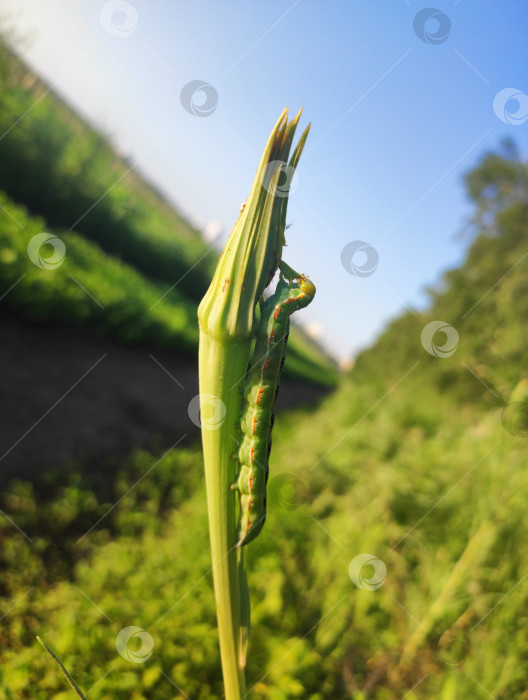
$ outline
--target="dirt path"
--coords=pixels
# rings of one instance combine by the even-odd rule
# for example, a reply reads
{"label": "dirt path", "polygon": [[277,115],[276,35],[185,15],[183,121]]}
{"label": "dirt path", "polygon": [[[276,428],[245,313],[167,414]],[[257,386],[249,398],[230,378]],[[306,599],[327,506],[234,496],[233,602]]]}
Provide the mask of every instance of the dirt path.
{"label": "dirt path", "polygon": [[[155,440],[158,447],[168,447],[185,435],[182,445],[199,440],[199,430],[188,415],[188,403],[198,392],[197,363],[194,359],[156,350],[126,348],[107,338],[96,338],[51,325],[29,325],[3,314],[0,318],[1,329],[0,358],[2,369],[0,408],[0,482],[4,484],[13,476],[36,481],[45,470],[72,460],[93,466],[108,456],[127,454],[135,447],[149,447]],[[277,406],[279,410],[322,398],[329,390],[283,380]]]}

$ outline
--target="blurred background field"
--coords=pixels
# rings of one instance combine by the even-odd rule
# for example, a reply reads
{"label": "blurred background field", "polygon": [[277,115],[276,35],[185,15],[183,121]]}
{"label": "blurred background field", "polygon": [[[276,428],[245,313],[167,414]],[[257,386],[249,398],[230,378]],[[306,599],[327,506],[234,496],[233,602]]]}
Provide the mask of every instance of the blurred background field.
{"label": "blurred background field", "polygon": [[[20,455],[9,470],[0,463],[1,637],[0,699],[67,698],[72,694],[34,639],[38,634],[55,650],[89,698],[209,699],[223,697],[210,564],[202,459],[196,429],[186,408],[196,390],[197,305],[214,270],[218,252],[137,173],[4,45],[0,45],[0,288],[5,347],[25,360],[16,377],[34,397],[13,393],[3,408],[16,436],[34,438],[33,418],[15,403],[34,402],[46,428],[45,407],[69,392],[70,380],[53,392],[37,379],[47,369],[33,366],[42,351],[53,364],[53,345],[61,372],[78,378],[103,356],[118,357],[108,374],[94,385],[97,368],[83,380],[90,413],[66,399],[63,431],[75,430],[70,459],[60,452],[61,427],[52,429],[45,451],[58,461],[43,466],[9,438],[3,448],[4,466]],[[247,553],[252,607],[252,629],[247,674],[250,697],[265,699],[412,699],[528,698],[526,663],[528,652],[528,524],[525,516],[528,499],[528,353],[525,334],[528,315],[528,167],[511,140],[482,155],[464,180],[471,211],[465,259],[429,290],[427,307],[395,318],[371,347],[357,355],[352,371],[339,374],[336,362],[298,327],[291,337],[285,371],[283,410],[274,430],[266,527]],[[138,664],[116,653],[116,635],[130,624],[145,629],[154,640],[152,657]],[[43,230],[65,243],[65,261],[55,269],[38,268],[27,256],[28,242]],[[146,381],[148,364],[179,397],[161,404],[174,414],[163,428],[138,432],[152,410],[144,393],[160,397],[164,389]],[[438,319],[457,329],[455,351],[443,359],[421,338],[424,327]],[[358,583],[350,573],[350,562],[367,552],[383,567],[364,566]],[[114,394],[132,390],[124,413]],[[120,420],[134,425],[115,442]],[[97,426],[82,439],[83,423]],[[131,370],[118,377],[120,364]]]}

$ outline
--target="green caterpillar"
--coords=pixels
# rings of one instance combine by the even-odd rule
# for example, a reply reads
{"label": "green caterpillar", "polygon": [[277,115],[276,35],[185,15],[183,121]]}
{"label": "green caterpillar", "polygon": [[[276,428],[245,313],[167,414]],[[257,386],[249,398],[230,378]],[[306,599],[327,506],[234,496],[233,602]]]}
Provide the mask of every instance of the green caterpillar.
{"label": "green caterpillar", "polygon": [[260,300],[260,317],[255,346],[249,365],[244,388],[244,397],[240,423],[242,437],[236,456],[240,464],[237,480],[231,487],[239,491],[240,509],[237,537],[237,547],[247,544],[257,536],[263,527],[266,515],[266,488],[269,471],[269,457],[271,449],[271,433],[275,417],[273,411],[278,392],[280,372],[283,366],[291,313],[310,304],[315,294],[315,285],[304,275],[299,276],[285,264],[280,263],[281,274],[275,293],[266,300]]}

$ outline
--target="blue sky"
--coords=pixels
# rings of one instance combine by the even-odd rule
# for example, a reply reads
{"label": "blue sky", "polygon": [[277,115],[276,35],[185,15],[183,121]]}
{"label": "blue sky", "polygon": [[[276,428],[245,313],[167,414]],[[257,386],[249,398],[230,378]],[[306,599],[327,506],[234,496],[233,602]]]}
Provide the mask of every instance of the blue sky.
{"label": "blue sky", "polygon": [[[513,137],[525,158],[528,150],[528,122],[511,124],[507,115],[524,114],[524,103],[495,97],[508,87],[528,93],[527,6],[513,0],[432,0],[434,6],[416,0],[280,1],[130,0],[2,0],[3,14],[18,37],[19,50],[34,68],[109,138],[120,152],[131,157],[194,224],[228,234],[249,191],[265,141],[282,108],[289,106],[293,115],[303,105],[302,127],[312,121],[312,128],[289,205],[286,262],[313,279],[319,289],[313,304],[303,312],[303,320],[339,359],[349,357],[372,342],[388,320],[409,306],[418,309],[426,303],[424,288],[435,283],[442,271],[461,262],[468,239],[458,236],[471,211],[463,191],[462,177],[487,150],[494,150],[505,136]],[[216,107],[208,117],[196,117],[183,108],[180,98],[182,87],[194,79],[211,84],[219,97]],[[369,245],[352,260],[361,266],[374,247],[379,262],[373,273],[362,277],[348,273],[341,261],[343,248],[355,240]]]}

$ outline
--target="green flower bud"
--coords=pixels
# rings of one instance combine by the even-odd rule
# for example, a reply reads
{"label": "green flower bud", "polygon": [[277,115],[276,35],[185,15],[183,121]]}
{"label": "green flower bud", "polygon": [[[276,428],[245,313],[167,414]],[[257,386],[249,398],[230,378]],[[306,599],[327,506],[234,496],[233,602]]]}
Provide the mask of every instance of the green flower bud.
{"label": "green flower bud", "polygon": [[265,288],[272,279],[282,255],[288,196],[292,177],[308,133],[309,125],[302,135],[290,161],[288,161],[291,147],[301,112],[288,124],[287,117],[288,111],[284,110],[269,137],[248,198],[240,214],[219,261],[213,280],[198,309],[198,315],[201,331],[213,337],[241,342],[252,337],[255,321],[255,307]]}

